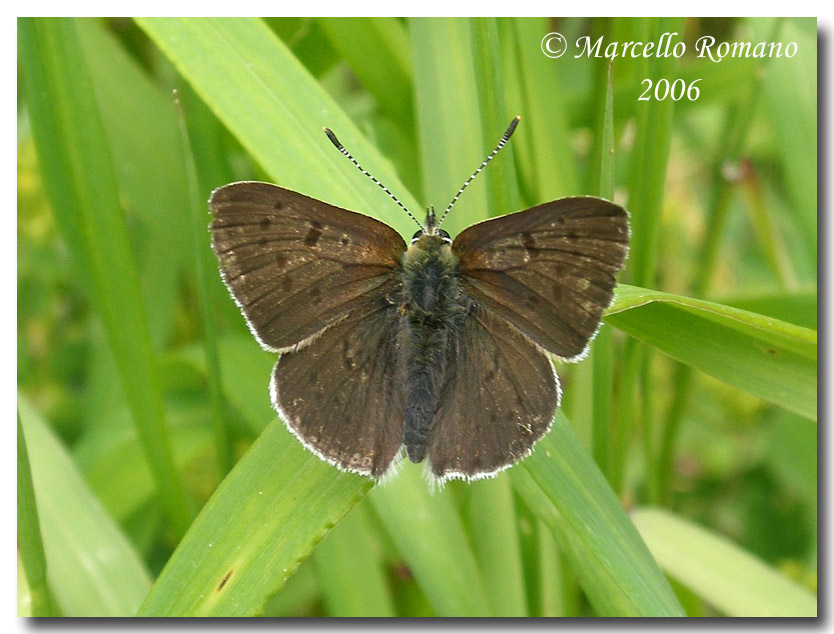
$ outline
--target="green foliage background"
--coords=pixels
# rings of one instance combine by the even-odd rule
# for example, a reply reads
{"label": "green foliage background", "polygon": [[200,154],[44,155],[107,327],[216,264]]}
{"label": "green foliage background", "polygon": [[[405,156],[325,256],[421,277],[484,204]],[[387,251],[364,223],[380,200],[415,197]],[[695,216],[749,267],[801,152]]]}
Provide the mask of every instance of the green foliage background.
{"label": "green foliage background", "polygon": [[[816,22],[811,19],[344,19],[21,19],[18,24],[20,91],[18,103],[18,607],[20,615],[441,616],[816,615]],[[413,464],[383,486],[333,469],[302,449],[270,409],[266,383],[275,356],[260,351],[221,284],[208,244],[206,199],[213,188],[235,180],[260,178],[384,220],[406,235],[414,231],[404,213],[335,151],[320,130],[330,126],[353,154],[412,210],[445,204],[518,113],[523,120],[511,143],[461,199],[447,224],[453,234],[472,222],[566,195],[597,194],[624,202],[633,217],[629,266],[588,361],[560,369],[566,398],[551,431],[528,460],[491,481],[451,484],[433,495]],[[665,32],[677,32],[690,51],[681,58],[639,58],[603,59],[546,58],[539,42],[550,31],[615,41],[655,41]],[[701,60],[691,52],[701,34],[721,40],[797,42],[794,58]],[[643,78],[700,80],[698,100],[637,101]]]}

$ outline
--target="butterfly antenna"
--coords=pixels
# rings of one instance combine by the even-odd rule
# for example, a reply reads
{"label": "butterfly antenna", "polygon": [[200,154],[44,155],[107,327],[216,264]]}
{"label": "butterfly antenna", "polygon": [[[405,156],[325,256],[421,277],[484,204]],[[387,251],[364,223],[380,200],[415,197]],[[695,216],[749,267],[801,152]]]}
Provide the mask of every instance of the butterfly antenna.
{"label": "butterfly antenna", "polygon": [[335,147],[357,167],[363,174],[369,178],[385,192],[395,203],[401,207],[412,220],[423,230],[422,224],[417,219],[391,191],[371,174],[364,169],[344,147],[339,141],[333,132],[328,128],[324,127],[323,130]]}
{"label": "butterfly antenna", "polygon": [[437,223],[437,227],[440,227],[447,214],[460,197],[463,192],[474,179],[506,144],[516,128],[520,120],[521,116],[516,116],[512,121],[506,131],[497,145],[481,164],[464,183],[445,210]]}

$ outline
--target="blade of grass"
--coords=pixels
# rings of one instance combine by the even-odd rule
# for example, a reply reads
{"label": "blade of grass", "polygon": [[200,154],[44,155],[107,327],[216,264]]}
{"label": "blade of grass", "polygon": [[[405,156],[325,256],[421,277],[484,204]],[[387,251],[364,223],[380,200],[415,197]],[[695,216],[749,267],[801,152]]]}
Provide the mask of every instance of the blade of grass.
{"label": "blade of grass", "polygon": [[470,486],[469,512],[473,549],[484,580],[485,590],[491,604],[493,614],[498,617],[521,617],[529,615],[526,597],[517,524],[511,485],[505,474],[500,474],[495,480],[473,482]]}
{"label": "blade of grass", "polygon": [[[491,151],[515,113],[508,113],[505,103],[505,91],[503,77],[502,59],[496,18],[473,18],[468,21],[472,48],[474,77],[480,108],[481,137],[484,141],[483,157]],[[489,166],[489,178],[486,182],[488,189],[488,212],[490,217],[509,213],[521,208],[519,191],[517,183],[517,172],[511,148],[505,148]]]}
{"label": "blade of grass", "polygon": [[[613,341],[610,329],[603,326],[592,344],[591,359],[593,366],[592,397],[592,443],[594,460],[604,474],[608,475],[610,468],[611,434],[613,418]],[[613,95],[613,61],[608,66],[605,87],[604,107],[601,122],[601,131],[596,135],[599,140],[594,142],[600,151],[596,162],[599,166],[598,192],[600,197],[613,201],[614,189],[614,118]]]}
{"label": "blade of grass", "polygon": [[214,275],[215,261],[206,241],[206,215],[203,198],[198,191],[198,180],[189,136],[181,103],[175,92],[174,98],[179,117],[183,155],[185,163],[192,221],[191,229],[192,241],[192,251],[196,273],[196,282],[200,317],[203,333],[203,344],[206,361],[206,377],[212,422],[215,438],[215,448],[221,478],[230,471],[234,462],[232,452],[231,431],[224,415],[225,409],[221,389],[220,364],[217,343],[217,328],[209,292],[209,276]]}
{"label": "blade of grass", "polygon": [[174,320],[172,316],[180,272],[188,260],[188,228],[186,178],[176,132],[176,123],[169,95],[164,94],[98,19],[79,19],[76,23],[86,65],[88,69],[121,196],[132,221],[138,225],[132,240],[135,249],[142,295],[147,309],[148,327],[154,349],[159,350],[168,339]]}
{"label": "blade of grass", "polygon": [[35,617],[56,616],[47,579],[46,563],[39,521],[25,436],[18,412],[17,429],[17,540],[19,556],[23,567],[31,599],[30,615]]}
{"label": "blade of grass", "polygon": [[431,495],[420,473],[421,467],[404,462],[400,467],[397,479],[373,490],[369,499],[393,542],[431,604],[437,616],[492,616],[491,606],[483,581],[452,496],[450,487]]}
{"label": "blade of grass", "polygon": [[332,145],[321,130],[322,126],[330,127],[365,168],[388,186],[412,210],[419,207],[377,149],[363,138],[351,120],[262,21],[255,19],[204,19],[150,18],[137,20],[142,28],[171,60],[183,76],[247,151],[278,184],[314,197],[374,216],[410,237],[414,230],[413,222],[373,183],[357,174],[356,169]]}
{"label": "blade of grass", "polygon": [[18,401],[21,422],[28,444],[35,495],[48,568],[47,575],[53,594],[63,616],[133,616],[150,586],[151,580],[133,547],[87,486],[68,453],[46,424],[22,396]]}
{"label": "blade of grass", "polygon": [[86,281],[94,303],[104,324],[119,370],[125,394],[156,482],[158,493],[175,534],[182,535],[190,522],[191,514],[182,481],[173,463],[161,395],[154,365],[148,326],[111,160],[74,22],[67,19],[20,19],[19,24],[20,58],[26,90],[26,96],[45,186],[59,228]]}
{"label": "blade of grass", "polygon": [[811,592],[788,579],[760,560],[723,537],[696,525],[663,509],[647,507],[633,510],[631,517],[661,567],[671,576],[728,616],[785,617],[813,617],[817,615],[817,600]]}
{"label": "blade of grass", "polygon": [[414,135],[413,94],[412,89],[413,81],[411,65],[409,37],[402,23],[396,18],[380,18],[324,17],[318,19],[319,24],[333,47],[350,67],[365,89],[373,95],[383,112],[412,139]]}
{"label": "blade of grass", "polygon": [[557,60],[546,57],[541,50],[541,38],[550,31],[547,21],[542,18],[513,18],[517,52],[517,68],[506,68],[507,74],[518,73],[520,77],[521,99],[521,115],[525,123],[523,129],[519,130],[518,155],[528,157],[523,163],[525,173],[533,176],[535,203],[579,193],[575,164],[571,151],[570,132],[564,99],[563,68]]}
{"label": "blade of grass", "polygon": [[[631,216],[631,240],[629,261],[627,265],[632,283],[652,288],[656,275],[657,250],[660,233],[660,222],[669,154],[671,149],[673,101],[653,99],[637,107],[637,133],[630,166],[628,206]],[[629,449],[632,423],[637,418],[634,406],[635,386],[639,386],[639,374],[644,365],[643,356],[649,353],[635,342],[628,341],[624,353],[623,387],[619,395],[611,476],[616,488],[620,488]],[[673,57],[667,58],[650,58],[647,75],[654,81],[664,78],[670,81],[674,79],[677,60]],[[684,23],[682,18],[652,18],[653,36],[650,41],[659,41],[663,33],[682,33]],[[653,435],[651,418],[642,418],[641,423],[646,464],[653,464],[654,458],[650,445]],[[649,385],[642,385],[641,400],[643,412],[653,411],[650,405],[653,395]],[[654,472],[649,472],[646,483],[651,495],[657,495],[657,481]]]}
{"label": "blade of grass", "polygon": [[615,303],[605,321],[681,362],[701,370],[741,390],[753,394],[812,420],[816,420],[817,383],[816,332],[811,330],[745,311],[686,297],[620,285]]}
{"label": "blade of grass", "polygon": [[315,552],[312,559],[320,585],[322,589],[329,616],[338,617],[396,617],[394,602],[386,578],[384,565],[367,516],[368,509],[365,504],[359,504],[329,533]]}
{"label": "blade of grass", "polygon": [[[483,159],[478,93],[472,71],[473,63],[470,29],[466,21],[447,18],[414,18],[409,21],[411,36],[419,146],[426,203],[435,205],[440,214],[468,176]],[[483,185],[469,187],[445,222],[444,227],[453,235],[474,222],[486,218],[489,210],[488,197]]]}
{"label": "blade of grass", "polygon": [[509,473],[514,487],[530,509],[553,530],[560,547],[568,559],[598,616],[682,616],[683,612],[672,591],[612,490],[581,444],[564,415],[559,412],[548,435],[540,441],[532,455]]}
{"label": "blade of grass", "polygon": [[302,448],[280,421],[274,421],[260,436],[212,496],[163,570],[138,613],[142,616],[252,616],[260,614],[268,597],[277,592],[329,530],[345,515],[371,486],[371,480],[338,471]]}

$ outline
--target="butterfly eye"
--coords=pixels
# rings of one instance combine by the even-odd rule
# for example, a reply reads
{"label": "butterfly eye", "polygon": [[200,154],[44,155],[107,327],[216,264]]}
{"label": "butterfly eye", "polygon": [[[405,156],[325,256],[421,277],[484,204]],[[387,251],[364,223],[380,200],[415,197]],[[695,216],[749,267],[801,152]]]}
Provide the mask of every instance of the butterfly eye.
{"label": "butterfly eye", "polygon": [[411,242],[411,244],[413,244],[423,235],[423,231],[422,230],[418,230],[412,237]]}
{"label": "butterfly eye", "polygon": [[440,229],[438,232],[439,236],[442,238],[443,242],[448,244],[452,244],[452,240],[449,233],[447,231]]}

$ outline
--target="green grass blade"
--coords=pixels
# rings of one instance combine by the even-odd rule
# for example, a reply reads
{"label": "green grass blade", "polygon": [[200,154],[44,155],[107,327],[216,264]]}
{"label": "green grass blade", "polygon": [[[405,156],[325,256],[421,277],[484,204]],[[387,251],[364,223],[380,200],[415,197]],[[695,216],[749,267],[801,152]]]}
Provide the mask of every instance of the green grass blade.
{"label": "green grass blade", "polygon": [[817,382],[816,332],[811,330],[745,311],[700,300],[627,286],[620,284],[615,304],[605,319],[607,323],[654,347],[677,360],[701,370],[735,387],[816,421]]}
{"label": "green grass blade", "polygon": [[660,508],[640,508],[632,512],[631,517],[652,553],[666,573],[704,599],[727,616],[784,617],[817,617],[817,599],[811,592],[787,578],[760,560],[723,537],[705,529]]}
{"label": "green grass blade", "polygon": [[105,326],[131,412],[156,481],[157,491],[175,532],[182,535],[190,522],[190,511],[182,482],[173,464],[161,395],[154,365],[148,325],[112,163],[74,21],[59,19],[23,19],[19,21],[20,55],[33,133],[43,171],[44,182],[58,226],[87,283],[94,303]]}
{"label": "green grass blade", "polygon": [[138,20],[139,24],[169,58],[204,101],[276,183],[311,196],[374,216],[409,236],[413,234],[414,225],[377,186],[357,173],[356,168],[335,149],[322,131],[323,125],[331,128],[345,146],[365,168],[383,182],[412,210],[419,207],[376,148],[364,139],[351,120],[262,21],[255,19],[146,19]]}
{"label": "green grass blade", "polygon": [[[485,143],[482,152],[484,158],[493,149],[510,122],[519,113],[510,113],[505,106],[505,93],[501,51],[497,21],[495,18],[471,18],[469,22],[473,56],[474,75],[480,107],[480,119],[481,137]],[[488,194],[489,216],[497,216],[516,211],[521,208],[519,191],[517,181],[518,174],[513,157],[513,146],[504,149],[488,166]]]}
{"label": "green grass blade", "polygon": [[397,479],[373,490],[369,498],[393,542],[431,604],[437,616],[492,616],[491,608],[477,564],[451,493],[451,486],[432,495],[421,475],[422,466],[405,463],[400,467]]}
{"label": "green grass blade", "polygon": [[[522,104],[520,113],[523,121],[514,141],[520,164],[525,167],[525,173],[532,175],[533,182],[531,203],[539,203],[561,197],[579,194],[575,163],[571,150],[571,134],[565,104],[564,68],[557,60],[546,57],[541,50],[541,38],[551,30],[545,18],[512,18],[516,41],[518,65],[514,68],[506,68],[507,73],[518,73]],[[567,59],[568,63],[573,64],[579,60]]]}
{"label": "green grass blade", "polygon": [[[803,231],[805,249],[796,254],[804,257],[806,267],[814,271],[817,266],[817,170],[812,168],[817,164],[817,18],[788,18],[782,26],[777,39],[782,42],[796,42],[799,53],[789,59],[784,57],[769,64],[767,77],[764,81],[764,105],[769,113],[776,134],[778,151],[792,205],[792,216]],[[771,34],[773,29],[772,19],[749,20],[757,39],[763,39]]]}
{"label": "green grass blade", "polygon": [[413,82],[408,34],[401,22],[395,18],[360,18],[346,17],[332,18],[324,17],[317,20],[331,45],[348,64],[365,89],[373,95],[382,111],[412,137],[414,125]]}
{"label": "green grass blade", "polygon": [[52,599],[47,580],[46,563],[38,515],[26,442],[19,414],[18,413],[17,432],[17,541],[20,561],[23,567],[31,599],[31,616],[41,617],[46,616],[55,616]]}
{"label": "green grass blade", "polygon": [[329,616],[338,617],[396,617],[394,602],[386,577],[386,569],[368,517],[368,508],[364,503],[358,505],[330,532],[313,554],[313,562]]}
{"label": "green grass blade", "polygon": [[338,471],[302,448],[281,421],[274,421],[262,434],[223,482],[204,508],[158,578],[140,611],[140,616],[252,616],[260,614],[268,597],[277,592],[329,530],[345,515],[371,486],[371,480]]}
{"label": "green grass blade", "polygon": [[[479,95],[471,69],[474,64],[469,24],[465,21],[447,18],[413,18],[409,23],[412,44],[418,136],[426,205],[434,205],[439,213],[443,211],[465,180],[484,159],[483,148],[487,143],[482,142],[480,120]],[[485,219],[489,211],[489,204],[483,182],[468,188],[444,223],[444,228],[454,235],[473,222]],[[489,174],[478,179],[489,179]]]}
{"label": "green grass blade", "polygon": [[[613,418],[613,341],[610,328],[603,327],[594,341],[591,350],[591,360],[593,377],[592,390],[592,443],[594,459],[604,474],[609,474],[610,442]],[[613,63],[609,63],[606,74],[605,93],[601,130],[596,145],[599,152],[596,162],[599,166],[598,196],[613,201],[614,193],[614,150]]]}
{"label": "green grass blade", "polygon": [[182,104],[177,95],[176,104],[180,120],[180,129],[189,194],[191,223],[192,250],[196,275],[196,283],[206,362],[206,378],[218,465],[221,477],[230,471],[234,462],[232,451],[231,431],[226,417],[221,388],[220,365],[217,343],[218,338],[215,314],[212,308],[209,277],[215,275],[215,260],[206,240],[206,217],[204,197],[200,195],[196,168]]}
{"label": "green grass blade", "polygon": [[559,412],[551,430],[538,444],[532,455],[510,472],[513,485],[531,510],[552,529],[597,614],[603,616],[682,616],[683,612],[667,582],[649,553],[613,491],[579,441],[565,417]]}
{"label": "green grass blade", "polygon": [[63,616],[134,616],[152,581],[133,547],[87,486],[68,453],[46,424],[23,398],[19,398],[20,419],[27,439],[38,512],[48,568],[47,574],[53,594]]}
{"label": "green grass blade", "polygon": [[529,616],[525,591],[525,586],[518,533],[519,529],[510,482],[505,474],[500,474],[495,480],[472,482],[468,503],[470,531],[472,535],[473,549],[484,580],[485,590],[491,604],[493,614],[500,617],[516,617]]}

